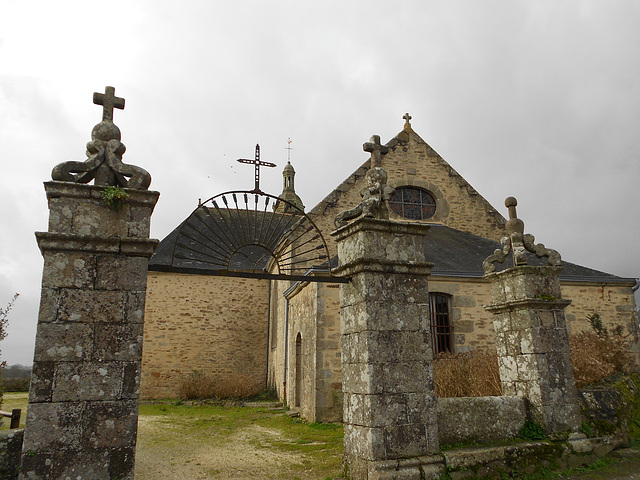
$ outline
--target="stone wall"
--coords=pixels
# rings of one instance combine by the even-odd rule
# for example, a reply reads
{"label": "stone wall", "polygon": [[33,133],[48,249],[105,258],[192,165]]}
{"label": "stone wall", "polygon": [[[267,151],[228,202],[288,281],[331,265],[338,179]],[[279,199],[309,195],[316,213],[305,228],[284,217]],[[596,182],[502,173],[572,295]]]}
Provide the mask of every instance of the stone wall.
{"label": "stone wall", "polygon": [[441,398],[437,399],[438,434],[441,444],[473,443],[489,443],[517,437],[527,418],[527,413],[524,398],[515,396],[504,397],[475,397]]}
{"label": "stone wall", "polygon": [[[638,323],[631,284],[613,285],[606,286],[591,282],[561,282],[562,297],[573,301],[566,309],[566,315],[569,333],[574,334],[592,330],[586,316],[596,312],[600,314],[605,327],[612,333],[619,327],[629,343],[629,347],[640,365],[640,343],[638,339]],[[476,350],[495,352],[495,336],[492,316],[482,307],[490,300],[490,287],[486,280],[431,276],[430,291],[452,295],[451,311],[455,340],[455,352],[459,353]]]}
{"label": "stone wall", "polygon": [[[289,309],[288,362],[288,395],[289,405],[300,410],[303,417],[309,421],[326,422],[340,422],[342,418],[342,394],[340,340],[339,289],[338,284],[312,283],[298,283],[288,294],[290,301]],[[298,399],[298,382],[300,378],[297,372],[296,351],[296,340],[299,332],[302,339],[302,373],[301,398]]]}
{"label": "stone wall", "polygon": [[177,398],[180,379],[196,370],[217,377],[236,375],[248,376],[252,382],[265,385],[268,294],[268,282],[264,280],[155,272],[149,272],[145,313],[143,361],[141,387],[141,398]]}
{"label": "stone wall", "polygon": [[0,479],[7,480],[13,480],[18,478],[20,464],[20,460],[24,433],[24,429],[13,429],[9,430],[0,430]]}

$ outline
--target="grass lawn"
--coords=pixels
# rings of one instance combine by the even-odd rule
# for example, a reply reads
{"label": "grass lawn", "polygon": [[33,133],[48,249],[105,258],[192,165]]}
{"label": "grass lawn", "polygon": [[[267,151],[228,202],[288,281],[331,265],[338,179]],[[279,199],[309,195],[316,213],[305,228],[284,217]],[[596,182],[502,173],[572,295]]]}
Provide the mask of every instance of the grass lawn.
{"label": "grass lawn", "polygon": [[[24,427],[26,418],[26,414],[28,402],[28,392],[4,392],[2,406],[1,404],[0,409],[9,412],[16,408],[22,409],[20,423],[20,427]],[[9,429],[10,423],[10,419],[8,418],[2,417],[3,420],[0,429]]]}
{"label": "grass lawn", "polygon": [[209,405],[156,404],[140,406],[138,442],[136,457],[136,480],[157,479],[159,474],[165,479],[201,478],[238,479],[291,479],[318,480],[332,479],[341,475],[343,451],[343,425],[309,423],[287,416],[281,411],[257,407],[225,407]]}

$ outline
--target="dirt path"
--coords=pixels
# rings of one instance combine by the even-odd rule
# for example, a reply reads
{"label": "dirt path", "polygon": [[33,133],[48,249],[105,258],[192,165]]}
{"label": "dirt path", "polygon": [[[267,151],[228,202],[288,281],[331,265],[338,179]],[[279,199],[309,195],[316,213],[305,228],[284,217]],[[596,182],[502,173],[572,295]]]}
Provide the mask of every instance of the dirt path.
{"label": "dirt path", "polygon": [[294,478],[305,478],[297,476],[288,476],[288,470],[293,465],[298,471],[302,466],[303,460],[301,456],[294,453],[284,452],[276,452],[259,447],[266,438],[279,440],[281,436],[279,432],[254,425],[239,430],[230,435],[225,443],[217,445],[206,444],[195,438],[182,435],[179,428],[175,428],[174,441],[162,444],[156,443],[160,429],[167,429],[167,424],[160,425],[157,418],[149,417],[139,417],[139,441],[136,453],[136,463],[135,476],[136,480],[184,480],[197,479],[252,480]]}

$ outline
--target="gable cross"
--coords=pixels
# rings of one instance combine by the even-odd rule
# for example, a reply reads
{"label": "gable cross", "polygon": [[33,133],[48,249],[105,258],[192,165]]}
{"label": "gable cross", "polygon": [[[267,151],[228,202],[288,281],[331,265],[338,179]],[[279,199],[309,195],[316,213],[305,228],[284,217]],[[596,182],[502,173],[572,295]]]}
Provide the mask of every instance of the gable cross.
{"label": "gable cross", "polygon": [[237,161],[240,163],[252,164],[255,165],[255,189],[250,193],[264,193],[259,189],[260,170],[260,166],[271,167],[276,167],[277,165],[273,163],[268,162],[264,162],[260,160],[260,148],[259,144],[256,144],[255,153],[255,159],[251,160],[247,159],[238,159]]}
{"label": "gable cross", "polygon": [[94,104],[103,106],[103,121],[108,121],[113,122],[113,108],[124,109],[126,99],[115,96],[115,87],[107,86],[104,94],[96,92],[93,95],[93,102]]}
{"label": "gable cross", "polygon": [[380,143],[380,135],[372,135],[370,142],[363,143],[363,150],[371,153],[371,168],[378,167],[382,167],[382,155],[388,154],[388,147]]}

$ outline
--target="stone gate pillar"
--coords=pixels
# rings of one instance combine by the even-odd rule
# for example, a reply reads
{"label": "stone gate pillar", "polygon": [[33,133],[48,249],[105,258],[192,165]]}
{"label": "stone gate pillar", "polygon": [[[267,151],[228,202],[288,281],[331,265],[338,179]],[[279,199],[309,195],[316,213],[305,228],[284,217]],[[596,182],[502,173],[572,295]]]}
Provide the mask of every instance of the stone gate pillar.
{"label": "stone gate pillar", "polygon": [[432,264],[425,259],[424,238],[429,226],[362,217],[332,233],[338,243],[339,266],[336,273],[351,277],[351,282],[340,286],[342,345],[342,366],[344,401],[345,469],[351,479],[410,479],[439,478],[442,471],[441,458],[435,455],[439,450],[432,363],[433,355],[429,318],[428,277]]}
{"label": "stone gate pillar", "polygon": [[[143,169],[121,163],[124,145],[120,143],[120,132],[112,121],[112,107],[124,108],[124,100],[114,97],[112,88],[108,86],[106,95],[94,94],[94,102],[105,105],[104,120],[93,129],[91,142],[87,146],[87,162],[66,162],[55,167],[52,174],[54,181],[45,183],[50,212],[48,232],[35,234],[44,259],[41,297],[32,378],[22,456],[21,479],[133,479],[147,266],[158,240],[149,240],[150,217],[159,194],[146,190],[151,178]],[[96,185],[83,184],[95,178]]]}
{"label": "stone gate pillar", "polygon": [[[560,255],[556,251],[547,249],[541,244],[535,245],[533,236],[523,234],[524,224],[516,215],[516,199],[510,196],[505,203],[509,209],[510,219],[507,224],[507,236],[502,239],[503,248],[497,250],[484,262],[485,276],[492,284],[492,304],[484,307],[493,313],[496,343],[503,394],[527,398],[532,418],[543,426],[547,434],[577,432],[580,426],[580,415],[579,400],[574,378],[570,354],[568,334],[564,309],[572,302],[562,299],[559,278],[562,269]],[[548,258],[548,266],[527,266],[527,252]],[[503,262],[509,253],[513,253],[513,267],[496,273],[493,262]]]}

